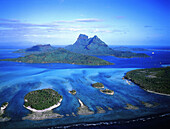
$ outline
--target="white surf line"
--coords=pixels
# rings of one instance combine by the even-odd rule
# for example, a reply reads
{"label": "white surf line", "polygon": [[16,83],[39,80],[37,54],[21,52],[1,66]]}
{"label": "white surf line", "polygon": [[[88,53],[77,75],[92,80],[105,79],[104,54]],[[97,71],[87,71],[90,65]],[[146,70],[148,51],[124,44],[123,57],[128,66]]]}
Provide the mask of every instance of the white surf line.
{"label": "white surf line", "polygon": [[170,94],[166,94],[153,91],[148,90],[144,90],[151,93],[162,95],[169,96],[170,96]]}
{"label": "white surf line", "polygon": [[80,104],[80,107],[83,107],[84,106],[83,102],[79,99],[78,100]]}

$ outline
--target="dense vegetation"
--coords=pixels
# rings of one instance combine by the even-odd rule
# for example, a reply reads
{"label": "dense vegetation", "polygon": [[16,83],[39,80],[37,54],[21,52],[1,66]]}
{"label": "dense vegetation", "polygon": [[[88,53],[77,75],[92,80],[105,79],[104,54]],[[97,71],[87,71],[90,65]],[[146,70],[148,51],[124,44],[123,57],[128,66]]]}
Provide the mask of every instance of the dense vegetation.
{"label": "dense vegetation", "polygon": [[88,38],[88,36],[81,34],[80,34],[76,42],[72,45],[67,46],[64,48],[72,52],[79,53],[87,55],[111,55],[117,57],[124,58],[141,57],[149,57],[148,55],[141,53],[133,53],[129,51],[120,51],[111,49],[110,47],[96,36],[95,36],[92,38]]}
{"label": "dense vegetation", "polygon": [[131,71],[126,73],[125,77],[126,79],[130,79],[133,82],[137,84],[141,87],[147,90],[153,91],[161,93],[170,94],[170,67],[165,67],[167,68],[158,68],[144,69],[140,69]]}
{"label": "dense vegetation", "polygon": [[65,63],[72,64],[89,65],[113,65],[113,63],[111,63],[102,59],[96,57],[85,55],[74,53],[73,53],[62,48],[58,48],[57,50],[50,52],[43,53],[37,54],[33,54],[27,55],[23,57],[16,58],[10,59],[3,59],[0,61],[14,61],[18,62],[33,63]]}
{"label": "dense vegetation", "polygon": [[24,104],[26,107],[30,106],[30,107],[38,110],[42,110],[50,107],[58,103],[61,98],[62,100],[62,96],[55,91],[51,89],[41,89],[43,90],[39,90],[33,91],[27,94],[24,98],[25,102]]}
{"label": "dense vegetation", "polygon": [[92,84],[93,87],[98,88],[104,88],[104,85],[101,83],[97,82],[97,83]]}

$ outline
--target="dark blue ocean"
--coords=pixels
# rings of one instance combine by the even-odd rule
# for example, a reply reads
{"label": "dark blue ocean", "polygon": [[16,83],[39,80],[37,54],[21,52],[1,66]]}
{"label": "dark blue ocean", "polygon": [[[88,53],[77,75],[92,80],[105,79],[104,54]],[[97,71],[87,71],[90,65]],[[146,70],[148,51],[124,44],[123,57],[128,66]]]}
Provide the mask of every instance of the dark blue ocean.
{"label": "dark blue ocean", "polygon": [[[151,47],[150,45],[150,51],[138,51],[147,54],[151,57],[145,58],[119,58],[111,56],[96,56],[98,57],[111,62],[115,63],[115,65],[107,66],[90,66],[66,64],[31,64],[12,62],[0,61],[0,105],[4,102],[9,102],[9,105],[6,110],[5,115],[11,117],[10,122],[0,122],[0,129],[13,129],[36,128],[50,129],[59,128],[109,128],[122,129],[141,128],[139,127],[147,128],[151,127],[155,128],[161,126],[162,128],[162,123],[166,123],[170,122],[169,114],[170,112],[170,96],[166,96],[150,93],[145,91],[133,83],[130,85],[124,80],[122,78],[128,71],[141,68],[153,68],[164,67],[170,65],[170,51],[166,49]],[[59,92],[64,97],[60,107],[53,110],[55,112],[64,115],[64,117],[55,119],[36,121],[22,120],[22,117],[26,116],[31,112],[23,107],[24,97],[28,92],[46,88],[51,88]],[[16,49],[12,48],[8,49],[3,47],[0,51],[0,59],[20,57],[24,55],[13,53]],[[114,90],[115,94],[113,96],[102,94],[98,89],[94,89],[91,84],[96,82],[100,82],[104,84],[106,88]],[[78,108],[80,106],[77,98],[80,98],[89,109],[95,112],[93,115],[82,116],[77,114]],[[129,110],[125,109],[127,103],[137,106],[139,110]],[[101,114],[97,113],[96,105],[102,107],[106,112]],[[142,101],[157,105],[153,107],[146,107],[140,102]],[[73,89],[77,90],[77,94],[74,96],[68,93],[68,91]],[[114,109],[109,111],[108,107]],[[74,112],[76,116],[71,115]],[[66,116],[67,113],[71,116]]]}

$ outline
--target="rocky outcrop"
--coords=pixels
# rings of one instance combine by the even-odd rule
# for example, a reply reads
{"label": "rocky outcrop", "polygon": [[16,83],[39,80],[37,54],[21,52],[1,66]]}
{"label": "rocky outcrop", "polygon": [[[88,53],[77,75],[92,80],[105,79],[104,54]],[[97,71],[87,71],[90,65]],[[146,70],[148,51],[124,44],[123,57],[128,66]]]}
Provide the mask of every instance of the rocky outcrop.
{"label": "rocky outcrop", "polygon": [[89,109],[79,98],[78,100],[80,104],[80,107],[78,107],[78,111],[77,114],[82,115],[90,115],[95,113]]}
{"label": "rocky outcrop", "polygon": [[128,109],[135,110],[140,109],[138,107],[131,104],[126,104],[126,107],[123,108]]}
{"label": "rocky outcrop", "polygon": [[53,111],[48,111],[44,112],[32,112],[31,114],[27,114],[29,115],[22,118],[24,120],[38,120],[53,119],[60,118],[64,117],[64,116],[57,113],[53,113]]}

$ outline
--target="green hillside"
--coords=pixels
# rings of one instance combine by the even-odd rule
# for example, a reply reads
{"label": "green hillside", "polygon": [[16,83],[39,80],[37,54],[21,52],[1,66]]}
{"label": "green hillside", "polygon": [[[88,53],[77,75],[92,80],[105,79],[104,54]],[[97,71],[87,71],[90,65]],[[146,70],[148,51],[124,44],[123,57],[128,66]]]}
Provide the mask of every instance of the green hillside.
{"label": "green hillside", "polygon": [[126,73],[125,77],[126,79],[130,79],[133,82],[137,84],[141,87],[147,90],[153,91],[161,93],[170,94],[170,67],[165,67],[167,68],[157,68],[143,69],[133,70],[129,72]]}
{"label": "green hillside", "polygon": [[10,59],[1,59],[1,61],[13,61],[17,62],[34,63],[66,63],[71,64],[88,65],[113,65],[113,63],[111,63],[102,59],[96,57],[85,55],[74,53],[66,50],[62,48],[59,48],[55,50],[55,51],[43,53],[37,54],[33,54],[27,55],[23,57],[16,58]]}

